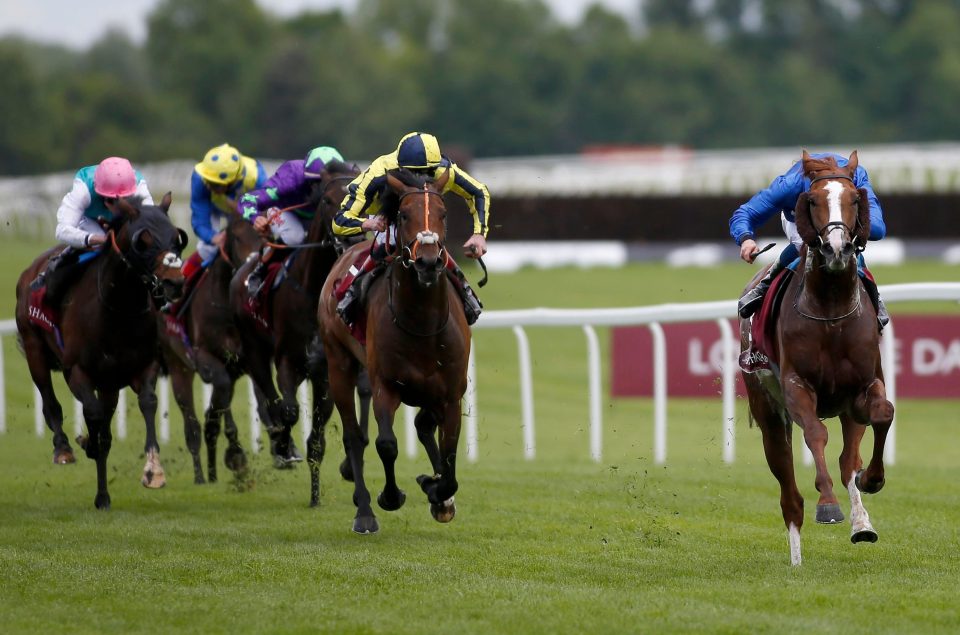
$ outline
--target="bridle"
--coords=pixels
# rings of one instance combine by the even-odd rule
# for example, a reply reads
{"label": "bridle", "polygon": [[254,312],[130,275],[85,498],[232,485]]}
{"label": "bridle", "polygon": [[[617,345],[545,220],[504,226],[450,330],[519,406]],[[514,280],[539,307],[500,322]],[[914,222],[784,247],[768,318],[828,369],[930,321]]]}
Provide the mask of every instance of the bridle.
{"label": "bridle", "polygon": [[[865,247],[857,244],[855,233],[860,224],[858,216],[856,223],[853,228],[849,227],[842,221],[834,221],[826,223],[822,228],[818,228],[814,222],[811,215],[810,221],[813,228],[816,232],[820,243],[818,247],[822,247],[824,242],[824,235],[828,236],[830,232],[839,229],[846,230],[849,235],[854,237],[853,241],[856,249],[856,253],[861,253]],[[818,181],[843,179],[849,181],[855,188],[856,186],[852,177],[845,174],[829,174],[820,176],[811,179],[811,186]]]}
{"label": "bridle", "polygon": [[[423,245],[439,245],[438,261],[446,264],[447,252],[439,235],[435,232],[426,229],[421,231],[402,248],[400,256],[400,262],[405,267],[411,266],[416,259],[419,248]],[[416,194],[423,195],[423,224],[425,228],[429,227],[430,214],[429,205],[429,195],[434,195],[443,198],[441,193],[430,189],[424,184],[422,190],[408,190],[399,196],[398,203],[408,196]],[[400,223],[398,218],[398,228]]]}
{"label": "bridle", "polygon": [[[150,269],[131,261],[120,249],[116,239],[116,233],[113,229],[109,229],[108,234],[111,249],[125,266],[129,270],[135,273],[146,288],[150,297],[159,305],[165,304],[167,300],[164,295],[162,280]],[[117,308],[109,306],[103,294],[103,267],[101,266],[97,273],[97,283],[98,297],[105,307],[113,310]],[[170,267],[177,266],[173,261],[167,262],[174,253],[168,249],[164,256],[164,265]],[[147,313],[150,309],[149,304],[141,313]]]}

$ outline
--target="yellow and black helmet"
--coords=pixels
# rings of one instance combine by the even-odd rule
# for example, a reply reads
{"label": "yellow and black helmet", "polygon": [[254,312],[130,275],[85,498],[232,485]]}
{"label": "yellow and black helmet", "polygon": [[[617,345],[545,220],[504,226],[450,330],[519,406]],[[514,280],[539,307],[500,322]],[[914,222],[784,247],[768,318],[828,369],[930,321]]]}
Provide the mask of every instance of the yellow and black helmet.
{"label": "yellow and black helmet", "polygon": [[442,158],[438,141],[435,136],[427,133],[411,132],[403,137],[398,144],[397,153],[397,160],[399,167],[410,169],[431,169],[439,166]]}

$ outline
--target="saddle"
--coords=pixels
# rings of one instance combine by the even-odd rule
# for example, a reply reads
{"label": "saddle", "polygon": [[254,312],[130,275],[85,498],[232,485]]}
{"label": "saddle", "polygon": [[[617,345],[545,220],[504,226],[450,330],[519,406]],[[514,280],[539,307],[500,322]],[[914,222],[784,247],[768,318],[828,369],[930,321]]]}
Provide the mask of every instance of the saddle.
{"label": "saddle", "polygon": [[260,330],[267,333],[272,329],[272,305],[268,300],[271,294],[284,280],[294,257],[297,252],[295,251],[285,259],[268,262],[263,282],[256,296],[250,297],[244,305],[245,310],[253,319]]}
{"label": "saddle", "polygon": [[[337,303],[341,301],[353,283],[363,264],[372,251],[372,247],[359,251],[354,261],[343,277],[336,280],[333,291],[334,297]],[[385,267],[380,263],[361,280],[361,286],[357,301],[361,306],[365,305],[370,285],[374,279],[384,271]],[[357,311],[357,318],[353,323],[348,325],[351,334],[361,345],[365,345],[366,335],[366,313],[362,311]]]}
{"label": "saddle", "polygon": [[760,371],[772,371],[774,366],[779,365],[779,358],[774,344],[776,319],[784,296],[797,263],[795,262],[779,273],[772,281],[760,309],[752,316],[750,328],[750,347],[740,355],[739,366],[744,372],[753,373]]}

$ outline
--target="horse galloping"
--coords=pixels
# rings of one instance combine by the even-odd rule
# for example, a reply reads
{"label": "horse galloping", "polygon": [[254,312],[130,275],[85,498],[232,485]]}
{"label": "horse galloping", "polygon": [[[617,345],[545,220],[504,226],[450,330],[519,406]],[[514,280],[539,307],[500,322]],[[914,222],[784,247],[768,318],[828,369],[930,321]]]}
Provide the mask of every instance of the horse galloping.
{"label": "horse galloping", "polygon": [[395,465],[398,449],[392,421],[401,402],[419,408],[415,421],[417,434],[431,462],[432,475],[420,475],[416,480],[429,499],[432,516],[439,522],[449,522],[455,516],[454,494],[457,490],[456,457],[461,421],[461,400],[467,387],[467,362],[470,350],[470,332],[459,295],[446,275],[446,212],[441,194],[448,174],[434,182],[402,170],[388,173],[387,180],[395,202],[383,206],[397,233],[398,253],[394,254],[385,274],[371,282],[365,304],[366,346],[359,344],[337,313],[334,287],[369,243],[354,246],[337,262],[323,289],[318,312],[320,330],[328,360],[331,393],[343,423],[344,443],[354,479],[354,502],[357,508],[352,530],[360,534],[375,533],[379,528],[363,477],[363,454],[367,441],[356,417],[353,394],[361,367],[366,366],[373,392],[374,415],[378,426],[376,445],[387,479],[377,499],[380,507],[391,512],[402,507],[406,494],[396,486]]}
{"label": "horse galloping", "polygon": [[185,232],[173,225],[167,215],[171,200],[169,192],[158,206],[143,205],[138,199],[118,200],[120,214],[112,222],[105,245],[64,294],[59,306],[60,316],[56,324],[38,324],[33,318],[39,309],[31,304],[30,284],[54,250],[42,254],[21,274],[17,286],[16,323],[32,379],[42,397],[44,419],[54,434],[55,463],[58,456],[73,454],[62,428],[64,414],[53,390],[51,371],[61,369],[73,395],[81,402],[89,436],[78,438],[88,457],[97,461],[97,492],[94,505],[99,509],[110,509],[110,498],[107,488],[107,460],[112,442],[110,424],[122,388],[129,386],[138,394],[138,403],[146,424],[145,464],[142,482],[146,487],[162,487],[165,483],[155,431],[157,400],[154,387],[156,369],[157,326],[153,304],[177,299],[183,286],[180,255],[188,240]]}
{"label": "horse galloping", "polygon": [[[320,504],[319,468],[326,450],[325,427],[334,407],[328,393],[326,358],[317,334],[316,309],[321,290],[339,254],[331,226],[333,215],[347,193],[346,186],[360,173],[356,167],[334,159],[325,166],[319,184],[319,198],[315,215],[310,223],[305,244],[293,247],[293,255],[284,279],[272,293],[264,288],[270,321],[267,329],[247,308],[249,297],[243,282],[254,263],[248,263],[237,272],[231,284],[232,305],[242,336],[246,370],[264,397],[272,426],[269,432],[278,457],[286,456],[292,443],[291,430],[299,418],[298,386],[305,380],[310,380],[312,391],[311,433],[307,441],[307,457],[311,473],[311,507]],[[359,391],[365,414],[369,401],[369,389]],[[276,386],[271,371],[272,364],[276,369]]]}
{"label": "horse galloping", "polygon": [[[812,159],[805,150],[802,156],[804,174],[812,181],[809,189],[797,201],[795,213],[797,229],[804,242],[799,270],[789,281],[775,328],[773,357],[779,360],[779,377],[743,372],[752,416],[760,426],[768,467],[780,483],[782,515],[787,528],[792,565],[801,564],[800,530],[803,523],[803,499],[796,485],[793,462],[791,420],[799,425],[816,464],[815,486],[819,493],[816,522],[828,524],[844,520],[824,458],[828,434],[822,418],[840,416],[844,446],[839,458],[841,481],[848,492],[851,505],[852,542],[878,540],[859,493],[877,493],[884,485],[883,449],[895,410],[886,397],[880,355],[876,312],[858,275],[858,253],[865,248],[870,229],[869,204],[865,190],[854,187],[853,177],[859,161],[854,150],[846,167],[839,167],[834,159]],[[867,424],[874,430],[874,449],[869,465],[864,470],[859,448]],[[750,320],[740,321],[742,349],[749,349]]]}
{"label": "horse galloping", "polygon": [[[237,473],[246,466],[246,456],[238,438],[238,429],[232,414],[231,405],[236,381],[243,373],[241,340],[229,303],[229,285],[234,273],[248,257],[258,251],[264,241],[252,225],[234,214],[227,223],[224,241],[216,258],[205,270],[181,306],[173,308],[179,315],[169,317],[161,314],[159,318],[163,334],[161,341],[162,357],[170,376],[172,390],[184,420],[185,440],[193,462],[195,483],[204,484],[204,478],[200,455],[201,429],[194,406],[193,382],[196,373],[213,388],[209,404],[205,411],[202,436],[207,448],[207,479],[212,483],[217,481],[216,453],[222,417],[228,444],[224,456],[225,466]],[[261,419],[267,415],[261,408]],[[171,325],[170,320],[174,317],[178,319]]]}

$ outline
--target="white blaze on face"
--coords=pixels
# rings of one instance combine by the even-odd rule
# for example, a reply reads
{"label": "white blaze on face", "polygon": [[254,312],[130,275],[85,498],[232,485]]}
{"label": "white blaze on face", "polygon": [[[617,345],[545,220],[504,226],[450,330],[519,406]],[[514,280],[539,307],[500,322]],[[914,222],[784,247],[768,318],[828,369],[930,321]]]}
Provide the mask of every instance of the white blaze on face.
{"label": "white blaze on face", "polygon": [[[830,181],[824,186],[828,194],[827,198],[830,223],[842,222],[841,196],[844,189],[843,185],[836,181]],[[842,248],[843,244],[844,233],[840,227],[831,226],[828,232],[827,240],[833,248],[835,253],[839,253]]]}
{"label": "white blaze on face", "polygon": [[167,252],[163,258],[163,263],[165,267],[174,268],[182,268],[182,261],[175,253],[171,252]]}

